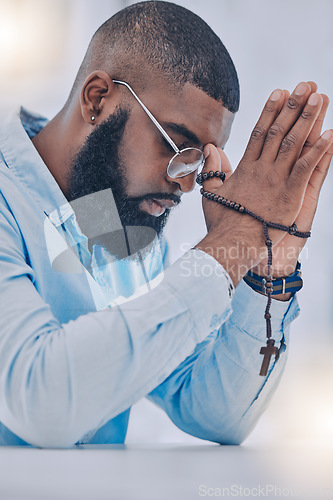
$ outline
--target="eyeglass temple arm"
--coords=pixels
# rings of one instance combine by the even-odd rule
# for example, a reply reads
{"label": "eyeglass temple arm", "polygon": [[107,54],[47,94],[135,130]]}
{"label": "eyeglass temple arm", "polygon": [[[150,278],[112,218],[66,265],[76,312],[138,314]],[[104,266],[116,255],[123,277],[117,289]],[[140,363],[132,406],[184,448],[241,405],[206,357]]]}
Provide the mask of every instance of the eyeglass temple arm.
{"label": "eyeglass temple arm", "polygon": [[161,133],[166,140],[174,150],[176,153],[180,153],[180,151],[176,144],[173,141],[159,123],[148,109],[136,94],[130,86],[130,85],[125,82],[117,80],[113,80],[113,82],[122,85],[126,86],[150,118]]}

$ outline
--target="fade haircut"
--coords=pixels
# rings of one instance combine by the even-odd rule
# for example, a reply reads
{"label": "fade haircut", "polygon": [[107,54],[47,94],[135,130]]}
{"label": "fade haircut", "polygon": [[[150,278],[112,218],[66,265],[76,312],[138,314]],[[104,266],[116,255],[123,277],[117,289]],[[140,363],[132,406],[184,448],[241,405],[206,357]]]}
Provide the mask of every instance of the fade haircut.
{"label": "fade haircut", "polygon": [[104,23],[94,34],[74,84],[70,97],[83,83],[86,77],[95,70],[102,69],[108,72],[111,68],[117,79],[128,81],[137,91],[142,90],[147,82],[147,75],[162,75],[167,82],[179,87],[186,83],[190,83],[203,91],[215,100],[222,102],[223,106],[233,113],[239,109],[239,84],[236,70],[230,55],[220,39],[200,17],[185,8],[172,3],[161,1],[144,1],[130,6],[120,11]]}

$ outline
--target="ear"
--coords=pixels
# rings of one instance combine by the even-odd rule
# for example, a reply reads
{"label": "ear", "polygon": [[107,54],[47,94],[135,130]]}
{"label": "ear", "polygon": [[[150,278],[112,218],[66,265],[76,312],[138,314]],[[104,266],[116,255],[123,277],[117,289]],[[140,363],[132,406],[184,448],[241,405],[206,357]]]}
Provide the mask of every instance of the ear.
{"label": "ear", "polygon": [[109,115],[111,111],[107,113],[105,108],[107,107],[108,99],[113,93],[115,86],[109,74],[102,70],[98,70],[90,74],[85,81],[81,89],[80,100],[81,112],[83,117],[86,122],[93,125],[101,121]]}

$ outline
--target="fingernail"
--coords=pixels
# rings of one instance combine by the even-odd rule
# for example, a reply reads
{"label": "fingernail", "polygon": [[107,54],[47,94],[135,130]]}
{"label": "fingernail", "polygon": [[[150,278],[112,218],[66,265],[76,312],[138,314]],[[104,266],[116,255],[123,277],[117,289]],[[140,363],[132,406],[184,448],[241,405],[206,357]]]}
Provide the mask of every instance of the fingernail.
{"label": "fingernail", "polygon": [[325,131],[322,136],[322,139],[326,141],[329,141],[332,137],[332,131],[330,130],[326,131]]}
{"label": "fingernail", "polygon": [[297,95],[301,95],[305,94],[309,87],[309,85],[303,82],[299,84],[298,84],[294,92],[296,96]]}
{"label": "fingernail", "polygon": [[318,104],[320,99],[319,95],[315,93],[313,95],[312,93],[308,100],[308,104],[314,106]]}
{"label": "fingernail", "polygon": [[270,100],[273,101],[278,101],[281,97],[282,93],[280,89],[277,89],[273,91],[270,97]]}
{"label": "fingernail", "polygon": [[204,153],[205,160],[206,159],[209,157],[210,153],[210,149],[208,148],[207,148]]}

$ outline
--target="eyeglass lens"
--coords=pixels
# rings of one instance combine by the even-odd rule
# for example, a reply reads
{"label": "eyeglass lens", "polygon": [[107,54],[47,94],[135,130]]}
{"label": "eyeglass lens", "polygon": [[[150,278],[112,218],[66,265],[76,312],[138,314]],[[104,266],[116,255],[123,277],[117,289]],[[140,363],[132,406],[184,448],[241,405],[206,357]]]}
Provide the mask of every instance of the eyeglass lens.
{"label": "eyeglass lens", "polygon": [[170,161],[168,168],[168,175],[173,178],[183,177],[197,170],[200,171],[204,164],[204,156],[202,151],[192,148],[188,148],[183,150],[176,156]]}

